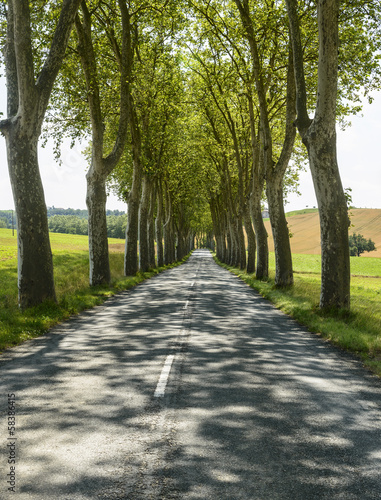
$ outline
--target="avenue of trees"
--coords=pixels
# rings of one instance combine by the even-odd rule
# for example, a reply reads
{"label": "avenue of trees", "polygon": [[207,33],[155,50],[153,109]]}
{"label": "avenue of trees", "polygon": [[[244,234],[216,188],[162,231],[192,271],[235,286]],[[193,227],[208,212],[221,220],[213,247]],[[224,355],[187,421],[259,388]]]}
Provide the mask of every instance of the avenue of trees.
{"label": "avenue of trees", "polygon": [[1,22],[8,95],[7,117],[0,122],[0,129],[7,142],[8,162],[18,221],[19,305],[24,308],[48,299],[55,300],[52,260],[44,195],[38,167],[37,146],[40,136],[55,137],[57,153],[64,138],[88,140],[87,204],[91,285],[110,282],[107,236],[106,193],[111,188],[128,206],[125,235],[125,275],[130,275],[183,258],[195,245],[214,245],[219,260],[256,274],[257,280],[269,277],[267,235],[261,214],[264,199],[268,205],[275,249],[276,287],[288,287],[293,285],[292,257],[283,203],[288,192],[297,188],[299,166],[309,163],[319,208],[322,257],[321,308],[350,308],[350,278],[347,204],[336,159],[336,126],[361,108],[361,100],[380,85],[381,7],[378,0],[189,0],[185,1],[167,0],[82,0],[44,1],[10,0],[1,5]]}

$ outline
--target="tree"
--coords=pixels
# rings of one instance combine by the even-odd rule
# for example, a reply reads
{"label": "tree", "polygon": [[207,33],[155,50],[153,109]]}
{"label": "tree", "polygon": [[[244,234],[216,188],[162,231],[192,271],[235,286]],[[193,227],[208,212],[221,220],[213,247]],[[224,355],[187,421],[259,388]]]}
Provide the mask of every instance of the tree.
{"label": "tree", "polygon": [[[37,156],[37,146],[43,122],[54,83],[62,63],[80,0],[62,0],[60,8],[56,6],[37,5],[40,10],[40,16],[49,15],[53,18],[58,17],[54,32],[50,38],[50,44],[39,55],[43,60],[41,66],[32,45],[32,30],[30,4],[27,0],[11,0],[7,3],[6,16],[7,35],[4,55],[7,85],[7,119],[0,121],[0,131],[6,138],[8,165],[18,223],[18,274],[19,304],[22,309],[35,305],[49,299],[55,301],[52,254],[50,246],[46,207]],[[51,24],[51,20],[45,24],[43,30],[47,30]]]}
{"label": "tree", "polygon": [[287,4],[293,52],[297,98],[296,106],[297,112],[296,126],[308,151],[309,161],[319,208],[322,258],[322,277],[320,301],[320,308],[350,308],[350,272],[348,234],[349,223],[346,200],[341,182],[336,153],[336,115],[338,68],[338,32],[339,4],[338,0],[318,0],[319,56],[317,90],[317,99],[314,118],[308,116],[304,62],[300,31],[297,0],[287,0]]}
{"label": "tree", "polygon": [[349,243],[350,255],[359,257],[362,253],[367,252],[374,251],[376,250],[375,243],[370,239],[367,240],[363,235],[354,233],[354,234],[349,236]]}
{"label": "tree", "polygon": [[[322,280],[320,300],[320,308],[350,308],[350,279],[348,233],[349,222],[346,203],[346,197],[342,187],[336,154],[336,122],[361,109],[360,92],[364,88],[364,96],[368,95],[371,90],[380,86],[380,77],[379,52],[381,47],[380,26],[381,5],[379,1],[321,0],[317,1],[317,16],[314,3],[298,4],[297,0],[286,0],[293,51],[295,80],[297,91],[297,119],[295,123],[308,153],[309,161],[319,208],[322,257]],[[313,45],[316,31],[319,45],[317,66],[306,44]],[[307,115],[315,100],[316,104],[313,120]]]}
{"label": "tree", "polygon": [[96,285],[110,282],[110,271],[108,249],[106,213],[106,182],[107,178],[116,166],[122,155],[127,135],[127,118],[130,111],[129,100],[129,81],[132,69],[132,59],[131,36],[130,13],[124,0],[118,0],[120,12],[122,31],[120,48],[114,31],[115,11],[112,5],[109,13],[105,13],[105,6],[101,11],[102,20],[100,25],[105,26],[106,36],[110,39],[120,76],[119,105],[119,124],[112,149],[108,156],[104,154],[105,123],[100,95],[100,86],[105,83],[100,80],[98,68],[101,62],[96,56],[92,38],[93,32],[92,14],[88,9],[85,0],[81,2],[82,20],[78,14],[75,24],[78,36],[78,49],[86,82],[90,118],[91,118],[92,142],[91,164],[86,176],[87,182],[87,192],[86,201],[88,209],[90,269],[90,285]]}
{"label": "tree", "polygon": [[[261,152],[260,157],[263,161],[264,176],[266,180],[266,191],[270,214],[270,220],[273,234],[276,265],[275,283],[277,287],[293,285],[292,259],[288,228],[284,210],[284,195],[283,182],[293,150],[295,138],[295,130],[293,123],[295,116],[295,86],[293,78],[293,72],[292,55],[288,48],[288,36],[285,44],[282,40],[284,31],[282,24],[283,13],[273,5],[267,13],[264,8],[266,20],[261,27],[265,34],[257,35],[250,12],[249,0],[234,0],[237,5],[247,39],[249,43],[260,114],[260,144]],[[286,107],[286,116],[284,120],[284,140],[276,162],[274,142],[275,136],[283,127],[279,124],[274,128],[274,124],[279,118],[283,107]],[[281,66],[280,60],[288,60],[288,64],[283,64],[286,68],[286,85],[282,82],[282,73],[276,65]],[[258,42],[259,37],[265,38],[265,43],[262,51],[266,50],[267,56],[261,60]],[[271,116],[271,107],[276,107],[276,115]],[[272,76],[276,72],[276,79]],[[279,82],[283,83],[277,88]],[[268,92],[271,85],[272,91]],[[268,64],[264,63],[269,60]]]}

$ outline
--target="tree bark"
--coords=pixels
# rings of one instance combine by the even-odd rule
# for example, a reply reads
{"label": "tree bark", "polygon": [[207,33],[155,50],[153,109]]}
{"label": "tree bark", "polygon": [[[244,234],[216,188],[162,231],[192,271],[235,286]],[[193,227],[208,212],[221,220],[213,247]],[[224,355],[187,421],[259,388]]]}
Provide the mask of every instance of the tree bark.
{"label": "tree bark", "polygon": [[256,278],[260,280],[266,280],[268,277],[268,258],[269,254],[268,249],[268,236],[266,228],[263,221],[261,203],[261,193],[262,191],[257,183],[251,194],[250,205],[250,211],[253,222],[256,240],[257,255]]}
{"label": "tree bark", "polygon": [[[119,63],[120,75],[120,102],[119,125],[112,152],[107,157],[103,157],[104,141],[104,125],[101,107],[99,84],[97,70],[97,63],[92,40],[92,24],[91,15],[85,2],[81,1],[82,21],[77,15],[76,22],[76,28],[78,36],[78,48],[85,77],[90,114],[92,134],[92,155],[90,168],[86,176],[87,184],[87,192],[86,201],[89,213],[88,222],[90,268],[89,277],[90,285],[109,284],[111,277],[110,272],[106,215],[106,181],[108,176],[116,166],[123,152],[128,126],[127,118],[130,111],[129,90],[128,79],[132,69],[131,54],[130,17],[125,3],[119,0],[122,22],[122,46],[121,55],[116,51],[116,57]],[[116,47],[118,42],[114,41]]]}
{"label": "tree bark", "polygon": [[[7,137],[7,148],[9,171],[15,203],[17,218],[18,266],[18,278],[19,304],[22,309],[33,306],[43,301],[56,299],[53,275],[53,267],[52,254],[50,245],[47,212],[39,169],[37,153],[38,134],[33,138],[25,136],[20,128],[13,126]],[[23,168],[17,168],[20,164]]]}
{"label": "tree bark", "polygon": [[173,218],[172,203],[170,194],[167,190],[166,202],[165,207],[166,216],[166,220],[163,227],[164,241],[164,264],[169,265],[175,261],[175,241],[173,225]]}
{"label": "tree bark", "polygon": [[151,194],[151,190],[150,181],[147,174],[143,174],[142,189],[141,199],[140,203],[139,212],[139,265],[140,271],[145,272],[149,270],[149,255],[148,232],[148,222],[150,203]]}
{"label": "tree bark", "polygon": [[105,185],[106,179],[102,176],[97,175],[96,169],[90,168],[87,174],[87,195],[86,200],[88,211],[89,258],[90,270],[89,274],[90,278],[90,284],[93,286],[98,284],[109,283],[111,278],[109,258],[106,216],[106,203],[107,197]]}
{"label": "tree bark", "polygon": [[8,2],[7,19],[7,39],[4,53],[6,67],[7,89],[7,119],[0,122],[0,130],[6,138],[8,165],[18,223],[17,241],[18,245],[18,276],[19,304],[21,309],[36,305],[46,300],[56,300],[54,284],[52,256],[49,237],[45,199],[38,165],[37,146],[43,122],[53,86],[64,57],[68,41],[80,0],[63,2],[51,46],[37,79],[35,79],[31,35],[29,2],[25,0]]}
{"label": "tree bark", "polygon": [[131,189],[128,198],[127,224],[126,231],[125,247],[124,270],[125,276],[134,276],[138,271],[138,241],[139,219],[140,190],[141,186],[141,170],[139,149],[138,151],[133,144],[134,165],[133,163],[133,177]]}
{"label": "tree bark", "polygon": [[338,167],[336,149],[336,109],[338,70],[338,26],[339,4],[338,0],[318,0],[319,51],[317,97],[314,120],[310,119],[308,115],[305,83],[303,53],[300,36],[298,9],[296,0],[287,0],[287,5],[292,43],[297,93],[297,126],[308,152],[310,167],[319,209],[322,262],[320,308],[325,309],[350,308],[350,267],[348,233],[349,222],[345,197]]}
{"label": "tree bark", "polygon": [[156,240],[157,256],[157,263],[158,267],[162,267],[164,265],[163,232],[163,208],[162,189],[161,182],[160,179],[158,183],[157,196],[157,215],[155,223]]}
{"label": "tree bark", "polygon": [[151,182],[151,188],[150,203],[148,217],[148,227],[147,231],[148,237],[148,246],[149,268],[156,268],[155,249],[155,225],[154,212],[156,204],[156,192],[155,185]]}
{"label": "tree bark", "polygon": [[276,287],[285,287],[293,285],[293,278],[292,259],[288,227],[285,215],[283,201],[283,175],[280,179],[273,179],[271,183],[268,183],[266,191],[269,204],[269,211],[274,243],[275,259],[276,268],[275,283]]}
{"label": "tree bark", "polygon": [[255,261],[256,245],[255,236],[249,210],[246,204],[243,218],[244,220],[245,229],[247,237],[248,245],[248,251],[246,271],[249,275],[250,274],[254,273],[255,269]]}
{"label": "tree bark", "polygon": [[292,52],[290,47],[287,77],[286,111],[285,130],[285,135],[282,149],[277,162],[274,167],[266,171],[266,190],[269,207],[270,219],[273,235],[276,267],[275,284],[278,287],[287,287],[293,285],[292,253],[289,238],[289,232],[284,210],[283,189],[283,180],[292,154],[296,133],[294,122],[296,115],[295,109],[296,99],[296,93],[293,66]]}
{"label": "tree bark", "polygon": [[262,194],[264,187],[264,179],[263,166],[260,160],[260,148],[255,129],[255,119],[251,91],[249,88],[248,98],[250,122],[251,141],[252,161],[252,187],[249,199],[249,209],[253,223],[256,241],[257,257],[256,274],[256,278],[260,280],[264,280],[268,278],[268,235],[263,221],[261,204]]}
{"label": "tree bark", "polygon": [[239,266],[241,270],[247,269],[246,268],[246,250],[244,234],[243,227],[243,221],[241,216],[236,217],[236,224],[238,240],[238,252]]}

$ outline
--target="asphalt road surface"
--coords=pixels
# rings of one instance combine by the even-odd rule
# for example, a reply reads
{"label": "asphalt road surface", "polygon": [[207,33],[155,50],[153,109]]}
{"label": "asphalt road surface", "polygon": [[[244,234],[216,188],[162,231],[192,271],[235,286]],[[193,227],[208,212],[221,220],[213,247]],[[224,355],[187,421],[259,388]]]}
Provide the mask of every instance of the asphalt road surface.
{"label": "asphalt road surface", "polygon": [[[182,266],[165,272],[54,329],[50,334],[4,353],[0,362],[1,388],[1,413],[0,498],[47,500],[112,499],[257,500],[290,499],[381,499],[381,386],[379,381],[366,373],[359,363],[303,329],[260,297],[236,277],[216,265],[209,252],[199,250]],[[8,401],[15,414],[15,426],[8,414]]]}

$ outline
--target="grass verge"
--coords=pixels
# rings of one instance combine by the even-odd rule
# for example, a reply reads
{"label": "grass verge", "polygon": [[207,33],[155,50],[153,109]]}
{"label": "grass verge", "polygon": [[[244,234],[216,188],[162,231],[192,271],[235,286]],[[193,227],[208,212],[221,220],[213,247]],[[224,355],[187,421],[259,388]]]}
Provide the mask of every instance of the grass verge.
{"label": "grass verge", "polygon": [[[320,293],[320,273],[314,272],[308,264],[309,272],[304,271],[305,263],[300,255],[294,262],[296,269],[294,277],[294,287],[287,289],[279,289],[274,287],[274,279],[275,275],[273,259],[270,259],[270,275],[268,281],[261,281],[239,269],[228,266],[215,259],[217,263],[235,274],[280,309],[304,326],[310,331],[319,335],[339,347],[354,354],[361,359],[365,366],[380,377],[381,375],[381,278],[360,276],[352,277],[351,284],[351,308],[350,312],[344,310],[333,313],[324,313],[318,308]],[[298,265],[298,260],[303,263]],[[299,273],[298,266],[302,269]]]}
{"label": "grass verge", "polygon": [[68,235],[57,235],[57,242],[53,234],[52,243],[57,303],[48,302],[21,312],[18,307],[17,300],[17,265],[15,253],[9,251],[0,262],[0,352],[7,348],[17,345],[29,339],[43,335],[51,327],[82,311],[101,304],[110,297],[121,291],[129,289],[147,279],[165,270],[181,264],[187,260],[188,256],[181,261],[167,266],[153,269],[147,272],[127,277],[123,276],[123,252],[115,252],[112,248],[113,240],[109,240],[110,245],[110,264],[112,280],[110,286],[89,287],[88,279],[89,259],[86,247],[87,242],[85,237],[72,237],[72,244],[68,239],[64,238],[65,245],[69,244],[69,248],[63,248],[60,238]]}

